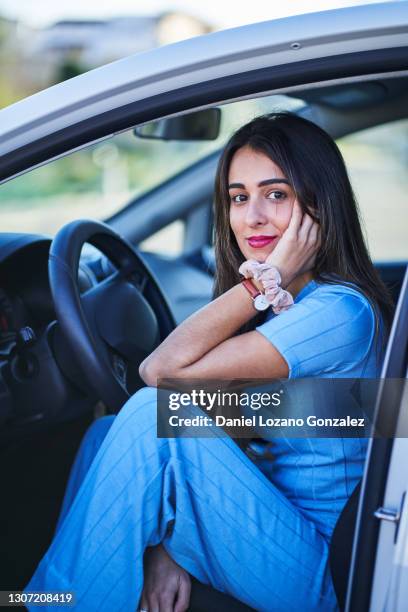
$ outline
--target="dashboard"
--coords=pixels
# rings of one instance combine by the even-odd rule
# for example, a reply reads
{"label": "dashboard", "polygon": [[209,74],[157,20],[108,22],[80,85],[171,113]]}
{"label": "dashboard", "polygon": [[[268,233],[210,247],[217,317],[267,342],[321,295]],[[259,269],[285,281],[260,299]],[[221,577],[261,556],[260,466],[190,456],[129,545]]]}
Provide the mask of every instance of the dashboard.
{"label": "dashboard", "polygon": [[[45,404],[45,393],[55,385],[56,374],[50,367],[51,362],[57,367],[49,346],[47,335],[49,326],[55,321],[55,313],[48,278],[48,257],[51,239],[41,236],[24,234],[0,233],[0,424],[12,418],[21,423],[33,419],[41,420],[43,415],[42,408]],[[81,257],[78,277],[81,294],[99,282],[96,275],[85,261],[88,257]],[[31,361],[26,356],[25,345],[36,342]]]}
{"label": "dashboard", "polygon": [[[89,402],[96,400],[86,395],[85,389],[80,387],[81,373],[63,358],[59,346],[58,327],[48,277],[48,258],[51,240],[41,235],[9,233],[0,233],[0,426],[5,423],[18,427],[57,418],[69,418],[80,412],[89,409]],[[213,279],[209,272],[203,270],[203,266],[208,266],[208,261],[201,262],[201,270],[197,262],[182,258],[170,258],[155,253],[138,253],[157,281],[166,297],[177,324],[211,299]],[[82,250],[78,273],[78,282],[80,294],[97,285],[116,271],[108,259],[92,245],[85,244]]]}
{"label": "dashboard", "polygon": [[[0,234],[0,357],[7,355],[16,343],[19,330],[27,326],[31,327],[36,334],[41,334],[49,323],[55,319],[53,303],[48,280],[48,256],[51,240],[41,236],[17,234]],[[81,260],[79,275],[80,292],[84,292],[98,282],[96,276],[88,265]]]}
{"label": "dashboard", "polygon": [[0,288],[0,354],[8,352],[15,342],[18,323],[15,319],[16,317],[15,312],[17,306],[6,292],[5,290]]}
{"label": "dashboard", "polygon": [[39,331],[53,318],[53,309],[47,274],[47,263],[50,241],[39,237],[17,235],[19,234],[2,234],[0,238],[0,355],[4,356],[8,354],[16,342],[18,330],[25,326],[29,326]]}

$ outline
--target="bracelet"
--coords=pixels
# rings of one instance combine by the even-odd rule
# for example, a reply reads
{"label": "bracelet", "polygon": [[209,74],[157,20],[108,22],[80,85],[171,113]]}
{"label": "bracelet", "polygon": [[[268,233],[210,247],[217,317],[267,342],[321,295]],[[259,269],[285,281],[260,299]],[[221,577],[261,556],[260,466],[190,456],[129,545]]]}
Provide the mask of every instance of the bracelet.
{"label": "bracelet", "polygon": [[281,277],[277,268],[267,263],[261,263],[255,260],[247,260],[240,265],[239,269],[239,273],[248,279],[253,278],[260,281],[265,290],[265,297],[272,307],[273,313],[278,314],[290,308],[294,303],[293,296],[287,291],[280,286],[281,282]]}

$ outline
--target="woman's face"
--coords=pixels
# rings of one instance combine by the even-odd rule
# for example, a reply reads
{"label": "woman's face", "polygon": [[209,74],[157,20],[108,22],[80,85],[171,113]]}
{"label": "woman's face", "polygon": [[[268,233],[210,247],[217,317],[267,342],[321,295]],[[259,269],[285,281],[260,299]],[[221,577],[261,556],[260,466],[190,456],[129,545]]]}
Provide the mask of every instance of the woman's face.
{"label": "woman's face", "polygon": [[263,153],[255,151],[248,146],[244,146],[235,153],[230,164],[228,183],[230,199],[230,225],[242,253],[246,259],[253,259],[263,262],[273,250],[288,226],[295,200],[295,193],[288,180],[280,168]]}

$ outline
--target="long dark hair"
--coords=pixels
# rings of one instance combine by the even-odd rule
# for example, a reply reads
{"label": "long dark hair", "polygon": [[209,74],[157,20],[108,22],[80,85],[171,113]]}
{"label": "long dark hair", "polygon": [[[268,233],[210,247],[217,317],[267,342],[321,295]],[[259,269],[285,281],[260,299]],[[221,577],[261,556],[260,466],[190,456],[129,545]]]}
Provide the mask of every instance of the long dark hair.
{"label": "long dark hair", "polygon": [[[230,226],[229,217],[230,200],[228,190],[228,177],[231,160],[236,151],[246,145],[255,151],[263,153],[281,168],[293,187],[302,210],[308,213],[320,223],[322,245],[317,255],[313,275],[317,282],[353,284],[367,297],[374,309],[377,333],[379,328],[379,314],[383,319],[386,330],[390,328],[393,312],[393,303],[389,293],[374,267],[368,253],[361,227],[358,208],[342,155],[332,138],[322,129],[315,124],[291,113],[271,113],[257,118],[239,129],[231,138],[225,147],[218,164],[215,186],[215,208],[214,213],[216,270],[214,297],[220,295],[239,282],[238,267],[245,259],[240,250]],[[253,319],[242,331],[254,328],[259,322],[260,317]]]}

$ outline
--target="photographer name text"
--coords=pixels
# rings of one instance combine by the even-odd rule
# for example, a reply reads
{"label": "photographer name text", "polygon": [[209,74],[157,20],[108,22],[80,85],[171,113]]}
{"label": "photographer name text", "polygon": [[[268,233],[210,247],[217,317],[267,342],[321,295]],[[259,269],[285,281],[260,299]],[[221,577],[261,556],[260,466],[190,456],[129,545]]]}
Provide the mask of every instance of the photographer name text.
{"label": "photographer name text", "polygon": [[270,428],[291,427],[334,427],[344,428],[357,427],[365,428],[365,419],[352,417],[348,415],[341,418],[320,418],[314,415],[310,415],[306,419],[302,418],[266,418],[261,414],[255,414],[251,416],[244,416],[229,418],[222,415],[218,415],[211,417],[204,415],[199,415],[189,418],[179,416],[174,414],[169,417],[169,425],[173,427],[264,427]]}

